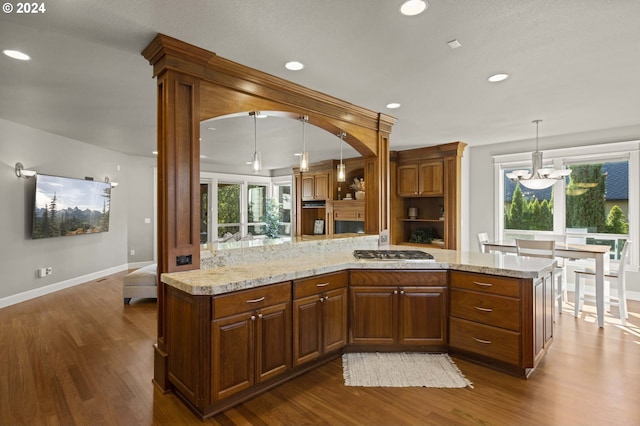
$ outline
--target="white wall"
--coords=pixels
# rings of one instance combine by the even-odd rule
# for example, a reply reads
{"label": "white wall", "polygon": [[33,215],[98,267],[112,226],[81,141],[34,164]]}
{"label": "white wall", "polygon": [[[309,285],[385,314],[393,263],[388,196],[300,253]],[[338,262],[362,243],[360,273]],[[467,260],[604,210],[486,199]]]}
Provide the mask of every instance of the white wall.
{"label": "white wall", "polygon": [[[143,216],[152,218],[153,167],[155,159],[133,157],[0,119],[0,239],[0,270],[2,274],[0,289],[0,307],[46,292],[48,288],[62,288],[90,278],[126,269],[129,262],[148,262],[153,260],[153,224],[144,224]],[[30,238],[30,227],[31,213],[29,208],[31,193],[27,188],[33,184],[16,176],[14,170],[15,162],[22,162],[25,168],[48,174],[80,178],[89,176],[102,181],[106,175],[120,184],[112,190],[110,229],[105,233],[34,240]],[[37,278],[36,269],[49,266],[53,267],[53,274],[43,278]],[[136,248],[136,256],[128,258],[128,247]]]}

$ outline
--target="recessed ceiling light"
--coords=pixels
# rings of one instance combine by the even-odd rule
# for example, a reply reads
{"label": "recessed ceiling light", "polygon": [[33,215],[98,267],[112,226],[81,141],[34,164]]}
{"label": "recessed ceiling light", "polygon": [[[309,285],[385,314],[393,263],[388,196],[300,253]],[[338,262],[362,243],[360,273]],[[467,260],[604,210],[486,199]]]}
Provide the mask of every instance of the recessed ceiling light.
{"label": "recessed ceiling light", "polygon": [[152,151],[153,156],[154,155],[158,155],[158,151]]}
{"label": "recessed ceiling light", "polygon": [[456,49],[462,46],[462,44],[456,39],[447,42],[448,46],[452,49]]}
{"label": "recessed ceiling light", "polygon": [[294,61],[290,61],[285,64],[285,68],[286,68],[289,70],[296,71],[301,70],[304,68],[304,64],[300,63],[302,62]]}
{"label": "recessed ceiling light", "polygon": [[505,80],[509,78],[509,74],[503,73],[500,73],[490,76],[488,79],[489,82],[500,82]]}
{"label": "recessed ceiling light", "polygon": [[404,2],[400,7],[400,11],[403,15],[410,16],[414,16],[419,14],[425,11],[428,6],[428,2],[423,0],[408,0]]}
{"label": "recessed ceiling light", "polygon": [[399,103],[394,103],[394,102],[386,105],[386,108],[391,109],[396,109],[400,107],[402,105]]}
{"label": "recessed ceiling light", "polygon": [[5,55],[15,59],[26,61],[31,59],[30,56],[22,52],[14,50],[2,50]]}
{"label": "recessed ceiling light", "polygon": [[207,127],[207,130],[214,131],[217,129],[214,127]]}

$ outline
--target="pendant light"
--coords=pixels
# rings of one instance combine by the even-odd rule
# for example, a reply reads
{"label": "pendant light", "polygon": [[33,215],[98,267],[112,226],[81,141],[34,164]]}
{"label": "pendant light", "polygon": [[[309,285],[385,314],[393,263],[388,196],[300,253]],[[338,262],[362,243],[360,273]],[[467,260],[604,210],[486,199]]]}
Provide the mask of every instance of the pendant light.
{"label": "pendant light", "polygon": [[300,119],[302,122],[303,150],[303,151],[300,157],[300,172],[309,172],[309,156],[306,150],[305,126],[305,124],[308,120],[308,116],[303,116]]}
{"label": "pendant light", "polygon": [[536,190],[545,189],[550,187],[557,182],[562,180],[567,176],[571,174],[571,169],[556,170],[552,168],[543,168],[543,160],[542,153],[538,149],[538,129],[539,123],[543,120],[533,120],[532,122],[536,124],[536,151],[532,153],[532,172],[529,174],[529,170],[515,170],[505,176],[512,181],[521,183],[525,188]]}
{"label": "pendant light", "polygon": [[344,138],[346,137],[346,133],[344,132],[340,132],[336,135],[341,139],[340,150],[340,162],[337,166],[337,182],[345,182],[346,180],[346,175],[345,166],[343,163],[343,152]]}
{"label": "pendant light", "polygon": [[257,117],[259,114],[258,110],[248,114],[253,116],[254,126],[254,152],[251,159],[250,163],[253,173],[259,173],[262,169],[262,164],[261,153],[257,149]]}

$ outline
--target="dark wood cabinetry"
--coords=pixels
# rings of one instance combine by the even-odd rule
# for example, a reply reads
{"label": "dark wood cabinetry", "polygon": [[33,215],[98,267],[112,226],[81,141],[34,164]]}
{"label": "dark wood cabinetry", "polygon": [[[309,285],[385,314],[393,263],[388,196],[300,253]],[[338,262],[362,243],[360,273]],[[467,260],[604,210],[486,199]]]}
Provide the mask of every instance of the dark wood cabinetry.
{"label": "dark wood cabinetry", "polygon": [[[392,185],[395,189],[391,196],[392,221],[391,225],[392,243],[397,244],[424,244],[439,248],[456,249],[460,244],[460,184],[462,152],[466,146],[462,141],[447,144],[392,153],[391,172]],[[417,217],[410,217],[409,208],[417,209]]]}
{"label": "dark wood cabinetry", "polygon": [[212,363],[212,385],[211,403],[230,396],[283,373],[291,368],[291,283],[287,282],[266,287],[238,292],[213,298],[213,314],[211,343]]}
{"label": "dark wood cabinetry", "polygon": [[433,160],[417,163],[399,165],[397,171],[397,192],[398,196],[407,197],[441,196],[444,191],[444,164],[442,160]]}
{"label": "dark wood cabinetry", "polygon": [[330,180],[332,173],[328,171],[323,172],[318,172],[310,174],[301,175],[301,195],[303,201],[324,200],[331,199],[330,195],[331,191]]}
{"label": "dark wood cabinetry", "polygon": [[479,356],[482,360],[495,366],[500,366],[509,371],[516,371],[526,375],[535,367],[552,341],[552,300],[551,275],[535,280],[508,278],[482,274],[453,271],[450,274],[450,294],[451,298],[450,337],[449,344],[451,348],[473,356]]}
{"label": "dark wood cabinetry", "polygon": [[347,344],[347,292],[348,276],[347,271],[300,280],[294,281],[293,322],[293,364],[297,366],[316,359],[325,354],[339,350]]}
{"label": "dark wood cabinetry", "polygon": [[438,346],[447,344],[447,279],[445,271],[410,271],[395,272],[381,271],[352,271],[350,283],[350,343],[357,345],[374,346],[385,345]]}

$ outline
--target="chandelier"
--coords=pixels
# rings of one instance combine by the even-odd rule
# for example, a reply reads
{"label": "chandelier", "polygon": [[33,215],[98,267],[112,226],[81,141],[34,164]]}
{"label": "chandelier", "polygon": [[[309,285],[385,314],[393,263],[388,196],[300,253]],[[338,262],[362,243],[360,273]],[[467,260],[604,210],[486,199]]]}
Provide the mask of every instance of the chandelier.
{"label": "chandelier", "polygon": [[528,170],[515,170],[505,175],[513,182],[517,182],[529,189],[537,190],[549,188],[566,177],[571,174],[571,169],[566,169],[556,170],[553,168],[544,168],[542,152],[538,151],[538,129],[539,123],[543,120],[533,120],[532,122],[536,124],[536,151],[532,153],[532,173]]}

